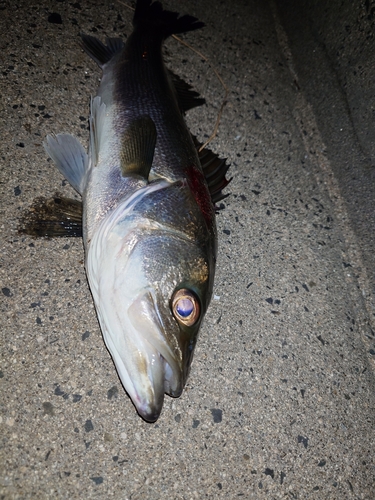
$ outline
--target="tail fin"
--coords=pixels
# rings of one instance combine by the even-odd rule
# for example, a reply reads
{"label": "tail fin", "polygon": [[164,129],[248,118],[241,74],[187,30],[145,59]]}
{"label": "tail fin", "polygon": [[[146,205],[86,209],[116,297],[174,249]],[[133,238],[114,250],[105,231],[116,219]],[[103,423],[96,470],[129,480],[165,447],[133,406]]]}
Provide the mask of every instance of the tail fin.
{"label": "tail fin", "polygon": [[204,27],[204,23],[200,22],[197,18],[189,15],[185,15],[180,17],[178,13],[169,11],[163,9],[162,5],[159,1],[145,0],[137,0],[133,22],[134,27],[147,26],[148,29],[153,28],[158,30],[162,33],[164,38],[166,38],[171,35],[195,30]]}

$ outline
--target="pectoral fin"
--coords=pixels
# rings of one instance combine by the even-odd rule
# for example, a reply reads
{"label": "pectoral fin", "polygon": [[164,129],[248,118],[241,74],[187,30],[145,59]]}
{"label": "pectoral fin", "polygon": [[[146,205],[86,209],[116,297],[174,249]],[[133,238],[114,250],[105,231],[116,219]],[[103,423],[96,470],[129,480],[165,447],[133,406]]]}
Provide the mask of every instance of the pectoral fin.
{"label": "pectoral fin", "polygon": [[127,129],[122,139],[122,148],[120,160],[121,164],[121,172],[123,177],[131,175],[137,175],[147,180],[152,166],[153,159],[157,135],[155,125],[153,121],[147,114],[134,120]]}
{"label": "pectoral fin", "polygon": [[90,125],[90,146],[89,146],[91,161],[94,168],[97,164],[99,159],[99,154],[105,140],[105,128],[106,106],[99,95],[95,97],[91,99],[91,109],[89,121]]}

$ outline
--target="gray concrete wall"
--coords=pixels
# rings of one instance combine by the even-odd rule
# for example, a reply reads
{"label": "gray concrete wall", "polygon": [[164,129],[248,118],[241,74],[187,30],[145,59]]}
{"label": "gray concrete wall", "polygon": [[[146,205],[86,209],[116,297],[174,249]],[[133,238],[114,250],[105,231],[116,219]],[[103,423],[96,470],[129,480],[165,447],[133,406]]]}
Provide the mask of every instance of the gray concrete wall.
{"label": "gray concrete wall", "polygon": [[[375,2],[368,0],[329,0],[309,0],[302,2],[291,0],[283,0],[278,3],[282,17],[282,21],[293,45],[293,51],[299,65],[317,69],[316,78],[336,78],[338,86],[352,126],[358,139],[359,147],[372,166],[375,166]],[[322,56],[326,59],[325,65],[319,67],[319,61]],[[331,75],[324,74],[328,68]]]}
{"label": "gray concrete wall", "polygon": [[373,318],[375,313],[374,304],[375,274],[375,108],[375,1],[332,0],[328,2],[323,0],[310,0],[302,2],[291,0],[278,1],[279,20],[286,33],[291,57],[290,63],[300,91],[311,107],[322,141],[324,152],[324,161],[328,161],[337,187],[344,199],[344,211],[355,234],[356,243],[348,237],[348,245],[357,246],[357,270],[362,290]]}

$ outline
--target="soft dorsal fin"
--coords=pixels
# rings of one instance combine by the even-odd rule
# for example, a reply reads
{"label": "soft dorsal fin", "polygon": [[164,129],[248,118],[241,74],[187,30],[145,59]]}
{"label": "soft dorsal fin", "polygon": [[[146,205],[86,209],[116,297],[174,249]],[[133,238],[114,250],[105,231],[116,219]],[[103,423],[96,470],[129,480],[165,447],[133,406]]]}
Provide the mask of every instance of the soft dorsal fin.
{"label": "soft dorsal fin", "polygon": [[228,196],[222,193],[222,190],[228,185],[232,178],[228,180],[225,176],[230,166],[226,164],[226,159],[222,159],[216,154],[206,147],[201,151],[199,151],[202,145],[193,134],[192,136],[193,140],[196,147],[205,178],[207,182],[212,201],[214,204]]}
{"label": "soft dorsal fin", "polygon": [[69,134],[58,134],[54,137],[48,134],[43,144],[44,148],[56,165],[59,170],[79,194],[82,194],[85,186],[86,174],[88,167],[88,156],[79,141],[73,136]]}
{"label": "soft dorsal fin", "polygon": [[120,160],[122,176],[137,175],[142,177],[147,180],[152,166],[153,159],[156,142],[157,134],[155,125],[152,119],[148,115],[144,115],[134,120],[126,130],[122,139],[122,144]]}
{"label": "soft dorsal fin", "polygon": [[198,92],[194,91],[192,86],[184,81],[183,79],[174,73],[170,70],[168,70],[169,75],[172,81],[174,87],[176,91],[177,99],[181,112],[184,113],[193,108],[202,105],[206,102],[204,98],[201,98]]}
{"label": "soft dorsal fin", "polygon": [[102,68],[115,54],[119,52],[123,49],[124,45],[123,41],[119,38],[106,38],[106,45],[104,44],[98,39],[92,36],[81,33],[81,46],[86,53]]}

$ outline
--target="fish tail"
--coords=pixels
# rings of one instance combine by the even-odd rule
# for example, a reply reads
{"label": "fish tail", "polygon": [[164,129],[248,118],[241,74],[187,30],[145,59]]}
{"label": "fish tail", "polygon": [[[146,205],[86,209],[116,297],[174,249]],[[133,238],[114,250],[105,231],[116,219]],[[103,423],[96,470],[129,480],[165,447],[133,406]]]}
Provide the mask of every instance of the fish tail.
{"label": "fish tail", "polygon": [[134,28],[143,28],[156,30],[161,33],[164,39],[174,34],[176,34],[191,31],[204,27],[204,23],[199,21],[195,17],[188,15],[180,16],[178,13],[169,11],[164,9],[159,1],[145,0],[137,0],[133,22]]}

